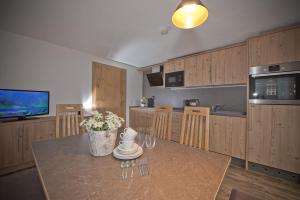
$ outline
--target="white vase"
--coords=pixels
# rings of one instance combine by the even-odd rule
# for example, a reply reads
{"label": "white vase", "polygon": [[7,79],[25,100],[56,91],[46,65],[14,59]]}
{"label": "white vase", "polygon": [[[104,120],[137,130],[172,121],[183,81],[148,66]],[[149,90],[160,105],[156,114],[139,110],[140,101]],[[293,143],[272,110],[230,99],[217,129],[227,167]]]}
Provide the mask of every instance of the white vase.
{"label": "white vase", "polygon": [[108,131],[91,131],[88,133],[90,142],[89,144],[90,148],[90,153],[94,156],[104,156],[108,155],[112,153],[115,146],[116,139],[117,135],[117,129],[114,130]]}

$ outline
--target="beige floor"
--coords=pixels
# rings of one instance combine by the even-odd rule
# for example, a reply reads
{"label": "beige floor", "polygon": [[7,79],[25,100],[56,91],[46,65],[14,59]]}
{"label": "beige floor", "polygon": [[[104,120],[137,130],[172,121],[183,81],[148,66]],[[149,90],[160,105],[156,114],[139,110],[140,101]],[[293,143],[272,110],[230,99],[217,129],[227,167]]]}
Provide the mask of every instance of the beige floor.
{"label": "beige floor", "polygon": [[276,178],[271,177],[266,175],[245,170],[241,168],[233,166],[230,166],[229,170],[226,175],[221,187],[216,200],[228,200],[231,190],[235,188],[245,193],[249,194],[262,200],[300,200],[300,185],[291,182]]}

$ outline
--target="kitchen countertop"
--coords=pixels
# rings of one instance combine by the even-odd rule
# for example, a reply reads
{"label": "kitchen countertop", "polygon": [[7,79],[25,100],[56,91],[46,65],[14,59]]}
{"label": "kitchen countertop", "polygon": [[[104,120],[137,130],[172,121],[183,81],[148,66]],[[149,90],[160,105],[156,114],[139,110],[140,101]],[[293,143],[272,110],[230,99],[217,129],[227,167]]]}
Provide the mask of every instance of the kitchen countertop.
{"label": "kitchen countertop", "polygon": [[230,158],[231,157],[190,147],[171,141],[158,140],[154,149],[144,149],[144,153],[141,157],[147,159],[150,173],[149,176],[139,176],[137,167],[135,169],[135,177],[122,180],[121,175],[120,160],[115,159],[111,154],[103,157],[94,157],[90,155],[89,148],[89,139],[87,134],[82,134],[59,139],[37,142],[33,143],[32,149],[36,165],[42,184],[47,199],[56,200],[70,199],[74,200],[81,199],[121,199],[128,200],[135,199],[146,200],[193,199],[210,200],[215,198],[230,163]]}
{"label": "kitchen countertop", "polygon": [[[210,115],[229,116],[234,117],[239,117],[246,118],[246,112],[234,111],[222,110],[218,110],[220,111],[212,111],[211,110]],[[146,107],[134,106],[130,106],[130,108],[132,108],[147,109],[154,110],[154,108]],[[178,107],[174,107],[173,110],[175,112],[183,112],[184,110],[184,108]]]}

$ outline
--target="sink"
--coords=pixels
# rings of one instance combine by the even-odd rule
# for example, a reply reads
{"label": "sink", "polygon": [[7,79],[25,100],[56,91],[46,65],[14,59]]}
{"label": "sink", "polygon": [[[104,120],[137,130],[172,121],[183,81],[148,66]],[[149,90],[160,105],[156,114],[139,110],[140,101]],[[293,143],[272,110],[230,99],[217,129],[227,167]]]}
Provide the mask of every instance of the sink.
{"label": "sink", "polygon": [[213,114],[217,114],[232,115],[246,115],[246,112],[238,111],[232,111],[221,110],[217,111],[211,112]]}

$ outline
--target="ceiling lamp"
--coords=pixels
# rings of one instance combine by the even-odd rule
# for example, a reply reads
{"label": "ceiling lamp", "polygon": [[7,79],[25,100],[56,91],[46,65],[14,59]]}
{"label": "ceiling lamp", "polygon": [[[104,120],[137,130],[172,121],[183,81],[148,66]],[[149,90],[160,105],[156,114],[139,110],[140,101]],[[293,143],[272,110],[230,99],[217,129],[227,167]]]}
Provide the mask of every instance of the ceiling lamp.
{"label": "ceiling lamp", "polygon": [[182,0],[180,4],[177,7],[172,17],[172,21],[175,26],[179,28],[186,29],[188,29],[196,27],[200,25],[205,22],[208,17],[208,9],[204,6],[200,0]]}

